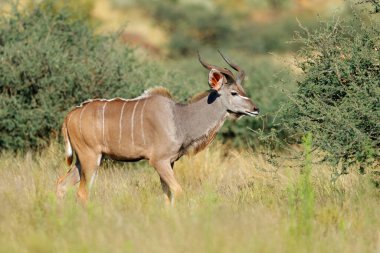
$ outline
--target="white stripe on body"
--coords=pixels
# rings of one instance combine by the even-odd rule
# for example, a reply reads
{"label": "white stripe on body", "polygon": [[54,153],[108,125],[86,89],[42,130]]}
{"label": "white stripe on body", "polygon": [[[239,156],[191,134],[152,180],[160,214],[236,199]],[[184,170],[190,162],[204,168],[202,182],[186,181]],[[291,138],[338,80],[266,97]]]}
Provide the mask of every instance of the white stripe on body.
{"label": "white stripe on body", "polygon": [[81,110],[79,123],[80,133],[83,139],[82,128],[82,116],[86,108],[85,105],[82,110]]}
{"label": "white stripe on body", "polygon": [[122,133],[122,120],[123,116],[124,108],[127,102],[125,100],[121,110],[119,124],[119,142],[118,140],[119,147],[119,149],[121,145]]}
{"label": "white stripe on body", "polygon": [[66,126],[68,127],[70,121],[73,113],[69,113],[67,122]]}
{"label": "white stripe on body", "polygon": [[141,113],[141,125],[142,137],[144,145],[146,144],[145,140],[144,127],[143,123],[144,121],[144,110],[147,100],[146,98],[144,101],[144,102]]}
{"label": "white stripe on body", "polygon": [[140,101],[141,100],[137,100],[137,101],[133,109],[131,123],[131,132],[132,144],[134,148],[134,119],[135,111],[137,106]]}
{"label": "white stripe on body", "polygon": [[106,101],[103,106],[102,113],[102,131],[103,141],[103,145],[105,145],[106,147],[105,132],[105,109],[108,102],[109,101]]}

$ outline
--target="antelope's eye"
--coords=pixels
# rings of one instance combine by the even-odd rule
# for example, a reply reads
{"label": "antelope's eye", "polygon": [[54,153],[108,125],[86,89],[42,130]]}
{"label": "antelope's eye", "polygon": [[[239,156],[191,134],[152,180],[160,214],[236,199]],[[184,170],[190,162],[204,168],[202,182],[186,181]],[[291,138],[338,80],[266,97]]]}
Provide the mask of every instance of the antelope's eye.
{"label": "antelope's eye", "polygon": [[231,95],[234,96],[238,95],[238,92],[237,92],[233,90],[232,92],[231,90]]}

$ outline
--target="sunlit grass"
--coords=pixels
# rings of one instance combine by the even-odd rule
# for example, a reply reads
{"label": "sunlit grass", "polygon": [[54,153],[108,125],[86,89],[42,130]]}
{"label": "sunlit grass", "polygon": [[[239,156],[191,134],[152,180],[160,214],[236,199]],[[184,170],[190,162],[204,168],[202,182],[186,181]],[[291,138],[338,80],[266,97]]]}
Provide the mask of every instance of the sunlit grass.
{"label": "sunlit grass", "polygon": [[[185,157],[175,164],[175,173],[184,190],[184,195],[177,201],[175,209],[165,207],[158,177],[155,171],[147,163],[121,164],[106,162],[101,168],[90,196],[91,200],[86,208],[76,203],[74,188],[61,205],[57,203],[54,195],[56,179],[67,170],[61,147],[55,144],[38,155],[28,155],[15,157],[11,154],[2,154],[0,163],[0,252],[375,252],[380,249],[380,194],[378,189],[374,188],[367,178],[353,173],[341,177],[333,184],[330,179],[330,168],[325,165],[305,163],[301,161],[285,162],[277,168],[265,162],[263,157],[255,153],[242,150],[230,150],[224,146],[216,144],[194,157]],[[292,194],[292,190],[300,190],[301,170],[306,166],[312,166],[309,184],[313,191],[313,206],[307,217],[300,218],[297,214],[301,214],[306,202],[298,199],[301,195]],[[298,229],[308,225],[310,230]]]}

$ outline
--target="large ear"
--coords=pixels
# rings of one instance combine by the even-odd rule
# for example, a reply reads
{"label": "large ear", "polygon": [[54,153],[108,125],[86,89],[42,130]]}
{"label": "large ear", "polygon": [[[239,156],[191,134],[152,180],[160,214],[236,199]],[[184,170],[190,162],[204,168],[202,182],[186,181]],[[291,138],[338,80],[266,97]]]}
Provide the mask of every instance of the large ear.
{"label": "large ear", "polygon": [[211,88],[217,91],[220,89],[225,82],[225,78],[223,74],[217,70],[213,69],[211,69],[211,71],[209,73],[209,83]]}

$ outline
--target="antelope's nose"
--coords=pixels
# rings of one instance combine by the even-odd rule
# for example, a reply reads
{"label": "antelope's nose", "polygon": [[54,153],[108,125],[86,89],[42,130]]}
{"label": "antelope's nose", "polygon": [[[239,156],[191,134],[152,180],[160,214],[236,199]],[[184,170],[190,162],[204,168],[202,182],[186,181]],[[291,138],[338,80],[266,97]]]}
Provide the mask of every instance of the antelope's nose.
{"label": "antelope's nose", "polygon": [[253,112],[257,112],[257,115],[260,111],[260,109],[256,106],[253,107]]}

